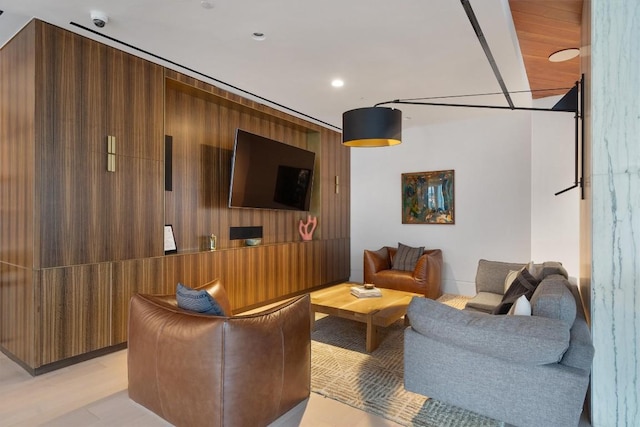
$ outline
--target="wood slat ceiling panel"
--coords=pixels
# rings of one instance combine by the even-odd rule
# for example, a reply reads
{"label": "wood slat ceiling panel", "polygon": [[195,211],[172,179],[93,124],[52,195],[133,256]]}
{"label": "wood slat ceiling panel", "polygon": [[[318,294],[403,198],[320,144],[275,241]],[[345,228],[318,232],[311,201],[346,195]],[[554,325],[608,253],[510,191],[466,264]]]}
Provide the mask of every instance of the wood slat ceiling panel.
{"label": "wood slat ceiling panel", "polygon": [[531,90],[533,91],[533,98],[564,94],[568,90],[539,91],[543,89],[572,87],[580,77],[580,60],[579,56],[568,61],[560,63],[553,63],[548,60],[549,55],[561,49],[580,47],[580,31],[583,0],[509,0],[510,7]]}

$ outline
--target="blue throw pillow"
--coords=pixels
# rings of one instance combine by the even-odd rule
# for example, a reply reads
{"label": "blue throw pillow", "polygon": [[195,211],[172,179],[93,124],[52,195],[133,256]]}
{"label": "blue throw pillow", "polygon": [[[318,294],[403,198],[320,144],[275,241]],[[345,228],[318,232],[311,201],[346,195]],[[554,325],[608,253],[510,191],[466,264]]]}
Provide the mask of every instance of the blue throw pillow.
{"label": "blue throw pillow", "polygon": [[178,307],[187,310],[197,312],[203,314],[208,314],[220,316],[225,316],[224,311],[211,295],[204,290],[195,290],[186,286],[181,283],[178,283],[176,291],[176,298]]}

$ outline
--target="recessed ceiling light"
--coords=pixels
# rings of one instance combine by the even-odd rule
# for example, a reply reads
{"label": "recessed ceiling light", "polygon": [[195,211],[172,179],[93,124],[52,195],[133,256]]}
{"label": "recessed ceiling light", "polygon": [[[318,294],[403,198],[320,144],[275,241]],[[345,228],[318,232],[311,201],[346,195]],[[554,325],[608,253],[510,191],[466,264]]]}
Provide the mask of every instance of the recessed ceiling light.
{"label": "recessed ceiling light", "polygon": [[580,54],[580,49],[576,48],[566,48],[568,49],[563,49],[555,52],[551,54],[548,58],[550,62],[561,62],[569,60],[574,58]]}
{"label": "recessed ceiling light", "polygon": [[262,41],[266,39],[266,35],[264,33],[260,32],[253,32],[251,38],[257,41]]}
{"label": "recessed ceiling light", "polygon": [[200,3],[203,8],[208,9],[212,9],[214,6],[215,5],[211,2],[207,0],[202,0],[201,3]]}
{"label": "recessed ceiling light", "polygon": [[344,85],[344,81],[341,79],[333,79],[331,83],[332,86],[337,88],[345,86]]}

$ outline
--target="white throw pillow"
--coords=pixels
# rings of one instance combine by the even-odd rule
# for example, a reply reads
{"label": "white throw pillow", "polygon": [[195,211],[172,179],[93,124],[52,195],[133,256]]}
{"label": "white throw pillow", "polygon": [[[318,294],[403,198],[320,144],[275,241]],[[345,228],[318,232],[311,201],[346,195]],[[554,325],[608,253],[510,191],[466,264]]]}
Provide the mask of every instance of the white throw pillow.
{"label": "white throw pillow", "polygon": [[530,302],[525,295],[521,295],[516,301],[511,308],[507,314],[510,315],[531,316],[532,310]]}

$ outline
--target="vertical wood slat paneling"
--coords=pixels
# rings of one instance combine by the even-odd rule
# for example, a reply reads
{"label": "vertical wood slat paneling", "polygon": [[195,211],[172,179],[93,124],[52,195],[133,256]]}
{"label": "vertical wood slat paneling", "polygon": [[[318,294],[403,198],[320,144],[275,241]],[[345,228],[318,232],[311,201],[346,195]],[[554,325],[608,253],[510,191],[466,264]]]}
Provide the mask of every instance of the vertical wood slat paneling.
{"label": "vertical wood slat paneling", "polygon": [[0,347],[28,365],[33,367],[37,362],[37,326],[35,322],[36,305],[34,293],[36,285],[32,267],[38,261],[32,244],[38,233],[34,230],[35,148],[35,104],[36,90],[34,83],[37,66],[34,49],[36,37],[35,24],[30,23],[0,50]]}
{"label": "vertical wood slat paneling", "polygon": [[[37,144],[41,153],[39,180],[40,244],[40,268],[157,256],[162,254],[162,225],[164,221],[161,209],[163,197],[162,179],[163,145],[163,71],[161,67],[61,29],[39,22],[42,38],[43,78],[46,82],[42,108],[45,119]],[[116,173],[106,172],[106,139],[109,134],[116,137]]]}
{"label": "vertical wood slat paneling", "polygon": [[[317,232],[313,242],[300,242],[296,226],[305,213],[231,209],[226,208],[230,170],[230,155],[236,126],[297,146],[317,150],[326,167],[343,170],[348,151],[341,151],[337,133],[178,74],[172,74],[205,94],[168,87],[165,102],[162,68],[36,20],[25,34],[26,47],[6,65],[11,48],[5,46],[0,57],[2,113],[0,135],[10,137],[18,127],[27,140],[11,146],[2,141],[1,227],[19,225],[15,243],[26,248],[2,246],[7,239],[0,241],[2,317],[0,344],[33,368],[120,343],[126,338],[128,299],[133,292],[172,293],[178,280],[196,287],[218,276],[228,288],[235,309],[259,305],[324,284],[326,279],[348,278],[348,228],[345,242],[342,225],[334,226],[333,221],[348,219],[348,198],[333,196],[333,177],[324,178],[325,169],[319,169],[320,191],[319,221],[328,228],[328,234]],[[182,169],[176,173],[178,191],[165,193],[165,206],[162,210],[163,133],[162,117],[166,105],[167,127],[185,138],[175,160]],[[224,250],[162,257],[161,224],[169,218],[188,240],[179,249],[201,250],[203,236],[215,231]],[[239,225],[264,225],[266,244],[255,248],[242,247],[243,241],[228,241],[228,227]],[[118,140],[117,174],[106,173],[105,136],[114,133]],[[10,254],[34,270],[7,271],[5,256]],[[10,109],[27,115],[15,121],[4,106],[17,100],[28,101],[22,106],[11,105]],[[35,70],[35,77],[19,70],[4,71],[22,61]],[[17,184],[11,171],[11,186],[5,180],[7,171],[18,170],[24,180]],[[8,85],[6,75],[14,79]]]}
{"label": "vertical wood slat paneling", "polygon": [[[41,63],[42,75],[38,77],[36,84],[41,84],[42,94],[38,101],[37,106],[41,121],[36,130],[36,143],[38,155],[37,194],[36,223],[39,227],[37,246],[39,261],[34,267],[67,265],[71,259],[71,254],[81,251],[79,239],[64,239],[75,232],[87,239],[95,240],[95,236],[89,234],[86,221],[78,221],[72,224],[65,220],[63,213],[67,210],[86,212],[86,207],[81,205],[71,209],[72,194],[84,194],[84,188],[77,189],[73,182],[74,174],[85,170],[87,162],[81,154],[86,151],[86,144],[71,145],[76,141],[82,141],[80,121],[82,114],[82,105],[79,84],[81,80],[82,60],[82,39],[66,31],[56,31],[42,22],[35,21],[38,30],[39,42],[36,47]],[[70,155],[74,147],[79,150],[75,157]],[[81,202],[88,202],[85,197]]]}
{"label": "vertical wood slat paneling", "polygon": [[41,271],[40,319],[42,356],[41,365],[44,365],[106,347],[111,346],[111,267],[110,263],[46,269]]}
{"label": "vertical wood slat paneling", "polygon": [[34,143],[35,103],[35,89],[33,82],[35,78],[36,68],[34,44],[35,40],[35,25],[30,23],[27,28],[11,40],[0,52],[0,237],[0,262],[30,268],[34,265],[34,253],[32,245],[34,237],[34,166],[35,147]]}
{"label": "vertical wood slat paneling", "polygon": [[246,209],[231,209],[227,208],[230,173],[230,162],[236,127],[309,150],[307,141],[310,130],[283,120],[256,113],[243,105],[231,103],[202,91],[168,80],[166,94],[166,132],[173,138],[173,189],[165,200],[166,222],[173,225],[179,250],[203,250],[203,240],[211,233],[218,235],[218,248],[242,247],[243,241],[229,241],[229,228],[233,226],[263,226],[263,242],[268,244],[300,240],[297,229],[298,220],[306,217],[305,212]]}
{"label": "vertical wood slat paneling", "polygon": [[[309,242],[296,242],[204,252],[164,257],[165,273],[164,283],[169,293],[173,293],[178,282],[195,288],[215,279],[220,279],[227,292],[234,311],[280,299],[324,284],[321,261],[324,253],[331,253],[336,262],[341,257],[348,260],[348,256],[332,243],[326,248],[327,242],[318,240]],[[349,275],[342,275],[340,279],[346,279]],[[329,276],[335,279],[336,274]]]}
{"label": "vertical wood slat paneling", "polygon": [[35,295],[37,287],[33,270],[4,263],[0,263],[0,346],[9,352],[29,366],[36,366],[38,359],[36,343],[38,335],[36,320]]}
{"label": "vertical wood slat paneling", "polygon": [[175,291],[175,286],[170,286],[164,279],[164,261],[161,257],[136,260],[129,260],[112,263],[112,300],[111,345],[119,344],[127,341],[128,314],[129,300],[135,293],[150,294],[169,294]]}

